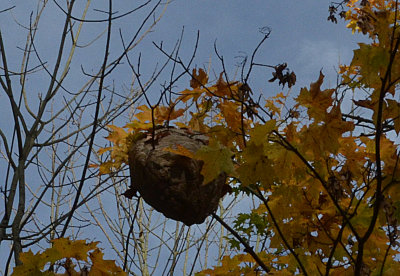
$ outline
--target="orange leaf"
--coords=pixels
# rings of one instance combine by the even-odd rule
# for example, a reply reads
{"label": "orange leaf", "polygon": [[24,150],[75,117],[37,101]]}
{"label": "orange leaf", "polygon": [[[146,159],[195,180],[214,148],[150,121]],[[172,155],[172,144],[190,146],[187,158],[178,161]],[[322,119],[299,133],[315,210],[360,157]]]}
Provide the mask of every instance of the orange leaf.
{"label": "orange leaf", "polygon": [[[216,95],[222,97],[231,97],[234,95],[238,95],[239,87],[239,82],[233,82],[227,83],[223,78],[223,74],[221,71],[219,78],[217,82],[210,90]],[[241,98],[243,97],[238,97]]]}
{"label": "orange leaf", "polygon": [[190,82],[190,86],[195,89],[203,86],[207,84],[208,80],[208,77],[204,70],[200,68],[198,74],[197,73],[195,67],[192,72],[192,79]]}
{"label": "orange leaf", "polygon": [[232,130],[240,133],[241,131],[242,124],[241,119],[241,114],[238,109],[239,109],[239,107],[237,103],[229,102],[231,101],[227,101],[223,100],[219,105],[219,107],[223,116],[224,117],[227,124]]}
{"label": "orange leaf", "polygon": [[186,148],[179,144],[176,144],[176,149],[169,147],[162,149],[165,151],[180,155],[185,156],[190,158],[194,158],[194,153]]}
{"label": "orange leaf", "polygon": [[183,115],[185,111],[185,109],[181,109],[183,108],[176,110],[174,109],[174,105],[172,105],[167,107],[165,106],[158,106],[155,111],[155,118],[158,123],[161,123],[168,120],[173,120]]}

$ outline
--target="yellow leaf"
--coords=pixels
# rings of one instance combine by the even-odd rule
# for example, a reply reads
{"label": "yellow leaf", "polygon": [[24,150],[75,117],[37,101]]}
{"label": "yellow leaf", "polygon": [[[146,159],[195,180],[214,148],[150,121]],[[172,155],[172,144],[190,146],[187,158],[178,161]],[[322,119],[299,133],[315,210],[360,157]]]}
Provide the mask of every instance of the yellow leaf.
{"label": "yellow leaf", "polygon": [[128,134],[123,128],[112,125],[108,125],[106,126],[112,130],[108,136],[107,135],[106,139],[115,144],[117,144],[121,142],[122,140],[128,136]]}
{"label": "yellow leaf", "polygon": [[[262,144],[257,144],[251,140],[243,150],[241,156],[240,165],[236,170],[238,177],[241,182],[243,186],[246,186],[260,182],[264,188],[268,188],[272,184],[275,175],[271,160],[269,160],[265,152]],[[264,142],[268,142],[265,139]]]}
{"label": "yellow leaf", "polygon": [[238,111],[239,107],[238,103],[223,100],[219,105],[219,107],[224,118],[227,124],[233,131],[241,133],[242,124],[241,120],[242,116],[239,110]]}
{"label": "yellow leaf", "polygon": [[181,129],[188,129],[188,125],[184,123],[180,122],[176,122],[174,123],[175,125],[176,126]]}
{"label": "yellow leaf", "polygon": [[[67,238],[60,238],[58,239],[52,240],[52,246],[41,253],[34,254],[30,251],[20,254],[20,258],[23,264],[14,268],[12,276],[44,276],[57,275],[50,271],[42,271],[47,263],[53,264],[63,259],[66,259],[64,266],[68,273],[68,275],[81,275],[74,270],[74,265],[70,259],[74,259],[76,261],[83,261],[88,268],[90,266],[89,275],[128,275],[117,266],[114,261],[107,260],[103,260],[103,254],[97,247],[98,242],[93,242],[87,243],[83,240],[70,240]],[[88,261],[88,253],[91,261],[91,265]],[[91,254],[90,251],[94,251]]]}
{"label": "yellow leaf", "polygon": [[135,116],[139,121],[143,123],[147,122],[151,122],[152,120],[152,116],[151,109],[146,105],[142,105],[136,108],[140,111],[142,111],[137,113],[136,112]]}
{"label": "yellow leaf", "polygon": [[326,156],[332,153],[336,154],[340,147],[339,140],[345,132],[352,131],[354,128],[354,124],[351,122],[347,122],[342,120],[341,112],[339,106],[334,106],[330,112],[325,114],[323,123],[319,123],[315,122],[308,126],[303,128],[303,132],[301,136],[303,142],[302,145],[305,151],[309,150],[313,152],[315,157]]}
{"label": "yellow leaf", "polygon": [[282,105],[284,105],[286,98],[286,96],[281,92],[275,96],[267,99],[266,102],[265,107],[269,109],[272,113],[273,115],[278,114],[279,116],[281,112],[281,108],[277,106],[277,104]]}
{"label": "yellow leaf", "polygon": [[155,114],[155,118],[158,124],[160,124],[163,122],[168,120],[171,121],[183,115],[185,111],[185,109],[180,109],[176,110],[174,109],[174,105],[172,105],[167,107],[165,106],[159,106],[155,109],[154,114]]}
{"label": "yellow leaf", "polygon": [[332,95],[335,89],[329,89],[321,91],[321,86],[323,82],[324,76],[320,71],[320,76],[316,82],[311,84],[309,90],[302,88],[299,95],[296,100],[299,104],[307,108],[308,108],[307,112],[310,118],[314,118],[317,121],[322,121],[324,115],[327,111],[328,107],[332,105],[333,100],[332,99]]}
{"label": "yellow leaf", "polygon": [[105,154],[104,153],[109,151],[112,150],[113,147],[104,147],[106,148],[101,148],[97,151],[99,155]]}
{"label": "yellow leaf", "polygon": [[197,101],[197,100],[201,95],[203,93],[207,91],[204,89],[197,88],[192,90],[186,89],[184,90],[179,93],[180,95],[177,100],[182,100],[180,101],[184,102],[184,103],[193,98],[193,101]]}
{"label": "yellow leaf", "polygon": [[73,258],[79,260],[87,261],[87,256],[88,252],[97,248],[98,242],[92,242],[88,243],[84,240],[76,240],[74,241],[67,238],[59,238],[52,241],[53,246],[45,251],[55,252],[55,251],[62,255],[65,258]]}
{"label": "yellow leaf", "polygon": [[128,275],[122,269],[115,264],[115,261],[109,260],[104,260],[103,257],[104,254],[98,249],[96,248],[94,251],[89,254],[92,262],[92,266],[89,273],[89,276],[93,275],[95,276],[108,275],[123,276]]}
{"label": "yellow leaf", "polygon": [[192,159],[194,158],[194,153],[186,148],[179,144],[176,144],[176,149],[175,149],[171,147],[164,148],[163,150],[169,152],[180,155],[188,157]]}
{"label": "yellow leaf", "polygon": [[267,141],[270,134],[276,127],[276,121],[274,120],[270,120],[263,124],[257,124],[250,130],[250,134],[251,140],[254,144],[258,146],[261,145]]}
{"label": "yellow leaf", "polygon": [[[18,266],[13,269],[13,276],[19,276],[34,275],[32,276],[46,275],[42,271],[46,263],[48,262],[46,258],[43,258],[42,254],[40,253],[35,254],[30,250],[27,252],[21,253],[20,256],[20,260],[22,261],[23,265]],[[53,275],[55,274],[53,273],[51,274],[47,273],[47,275]]]}

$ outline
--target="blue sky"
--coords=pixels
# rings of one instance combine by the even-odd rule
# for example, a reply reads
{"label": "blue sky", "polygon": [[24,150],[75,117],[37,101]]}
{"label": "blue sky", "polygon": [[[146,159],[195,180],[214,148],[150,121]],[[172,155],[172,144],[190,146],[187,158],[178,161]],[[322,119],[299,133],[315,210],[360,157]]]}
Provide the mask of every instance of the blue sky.
{"label": "blue sky", "polygon": [[[250,55],[262,36],[257,30],[262,27],[267,26],[271,28],[272,32],[270,37],[259,52],[257,60],[262,63],[273,65],[283,62],[287,62],[290,68],[296,72],[299,85],[306,85],[318,77],[319,71],[322,67],[329,80],[333,81],[337,78],[334,69],[341,62],[349,62],[352,55],[352,50],[356,48],[356,40],[361,38],[351,34],[350,30],[346,29],[343,20],[336,24],[327,21],[329,1],[291,1],[287,0],[279,1],[260,0],[256,1],[229,1],[225,0],[217,1],[208,0],[200,1],[182,1],[176,0],[171,3],[167,12],[157,30],[150,38],[156,41],[162,40],[167,42],[177,38],[182,27],[185,26],[185,35],[187,44],[193,43],[197,30],[200,30],[200,43],[196,61],[199,66],[208,62],[211,55],[213,66],[218,63],[213,53],[213,45],[215,40],[220,53],[224,55],[226,62],[233,65],[238,61],[235,57],[245,54]],[[272,74],[265,70],[266,76],[262,73],[253,77],[265,80]],[[266,93],[273,93],[271,90]]]}
{"label": "blue sky", "polygon": [[[258,30],[263,27],[271,27],[272,33],[258,53],[256,62],[275,65],[286,61],[290,69],[294,70],[297,75],[298,84],[293,88],[294,93],[317,78],[321,69],[327,77],[325,83],[334,85],[336,78],[335,69],[339,63],[349,63],[357,41],[361,40],[359,35],[352,35],[341,19],[337,25],[327,21],[329,1],[257,0],[252,1],[226,0],[172,0],[165,14],[151,34],[146,37],[132,55],[137,57],[140,51],[142,58],[142,67],[149,74],[154,68],[155,64],[164,58],[152,44],[153,40],[156,44],[162,41],[165,49],[172,49],[184,28],[184,37],[181,55],[185,61],[191,55],[197,32],[200,31],[200,41],[194,65],[206,68],[211,59],[211,67],[218,73],[221,67],[214,53],[214,41],[223,56],[232,77],[235,71],[235,65],[241,60],[237,56],[250,55],[262,36]],[[49,1],[50,8],[45,10],[36,45],[40,53],[46,56],[46,60],[50,62],[55,55],[62,26],[62,12]],[[19,23],[28,26],[31,8],[23,1],[15,1],[16,7],[12,12],[0,17],[0,23],[2,30],[10,54],[21,56],[15,46],[23,47],[26,35],[13,20],[17,19]],[[141,16],[121,18],[114,25],[113,33],[115,39],[111,51],[111,57],[115,57],[121,50],[119,32],[120,28],[127,40],[141,20]],[[78,58],[72,66],[80,69],[81,64],[89,73],[92,67],[97,67],[103,54],[102,38],[100,38],[89,51],[80,50],[77,54]],[[265,84],[272,74],[270,69],[259,68],[252,76],[252,81],[257,83],[257,90],[268,96],[275,94],[280,91],[277,85]],[[82,44],[88,43],[104,30],[105,24],[89,23],[82,30]],[[106,0],[94,2],[88,14],[87,19],[105,18],[107,16],[93,9],[106,10]],[[127,10],[126,4],[118,1],[114,5],[114,9],[120,14]],[[79,6],[83,7],[84,1],[78,1],[79,5],[74,16],[81,16]],[[9,60],[17,62],[14,67],[18,68],[20,58]],[[117,85],[124,80],[119,79],[115,78]]]}

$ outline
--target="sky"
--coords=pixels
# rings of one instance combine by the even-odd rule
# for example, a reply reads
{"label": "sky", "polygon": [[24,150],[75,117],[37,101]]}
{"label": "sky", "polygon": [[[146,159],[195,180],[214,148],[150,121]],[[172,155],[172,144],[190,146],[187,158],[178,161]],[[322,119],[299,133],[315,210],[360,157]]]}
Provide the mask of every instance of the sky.
{"label": "sky", "polygon": [[[222,70],[214,51],[214,42],[220,54],[223,55],[232,79],[242,56],[249,56],[263,36],[258,29],[265,27],[271,28],[271,34],[256,56],[256,62],[272,65],[276,65],[285,62],[297,75],[297,84],[293,89],[294,93],[318,78],[321,68],[326,76],[326,83],[334,86],[336,78],[335,71],[340,63],[348,63],[352,56],[352,50],[356,48],[356,42],[362,38],[358,35],[352,35],[350,30],[345,28],[345,23],[340,19],[338,25],[327,21],[329,1],[255,0],[251,1],[233,0],[172,0],[160,22],[153,30],[139,45],[133,54],[136,58],[140,52],[143,71],[150,74],[157,63],[165,57],[151,44],[163,42],[165,49],[172,49],[184,28],[183,46],[180,53],[182,58],[188,60],[193,50],[197,32],[201,33],[194,66],[207,68],[210,61],[212,69],[218,74]],[[3,33],[6,38],[6,46],[10,51],[20,52],[15,47],[24,45],[26,35],[18,24],[29,26],[29,20],[34,1],[29,6],[23,1],[13,1],[16,8],[0,18]],[[63,24],[56,23],[63,13],[49,2],[49,7],[44,12],[42,23],[38,28],[43,31],[38,33],[37,47],[49,63],[55,58],[58,35]],[[131,34],[129,29],[135,30],[143,16],[138,16],[138,21],[133,17],[120,18],[113,29],[114,41],[110,56],[114,58],[113,53],[119,53],[121,46],[119,29],[127,39]],[[91,67],[95,67],[103,54],[103,47],[91,47],[90,50],[77,53],[78,58],[72,66],[84,68],[90,72]],[[279,88],[274,84],[270,85],[266,82],[271,76],[271,69],[257,68],[251,79],[257,86],[257,90],[268,96],[278,93]],[[82,44],[89,43],[105,30],[105,24],[88,23],[82,29]],[[106,0],[94,2],[88,13],[87,19],[107,18],[98,10],[106,10]],[[125,2],[117,1],[113,8],[120,14],[127,10]],[[104,42],[101,37],[93,43],[99,45]],[[78,5],[83,7],[84,1],[78,1]],[[16,68],[20,62],[20,58],[16,58]],[[75,15],[81,15],[77,7]],[[4,8],[10,6],[3,3]]]}
{"label": "sky", "polygon": [[[252,1],[226,0],[171,0],[161,20],[130,54],[131,60],[135,63],[141,56],[141,73],[144,79],[149,79],[155,68],[167,59],[152,43],[161,44],[167,51],[173,49],[184,30],[180,56],[184,62],[189,60],[194,48],[197,32],[201,35],[192,67],[210,68],[212,75],[217,76],[222,70],[221,65],[214,51],[214,43],[224,59],[229,76],[233,79],[244,56],[250,56],[263,36],[258,29],[265,27],[270,28],[271,34],[257,53],[255,61],[273,66],[284,62],[297,74],[297,83],[292,89],[291,94],[296,95],[302,87],[307,86],[318,78],[320,69],[326,75],[325,86],[336,86],[336,72],[339,63],[349,63],[357,42],[364,38],[359,35],[352,35],[350,30],[346,29],[342,19],[337,24],[327,21],[329,1],[256,0]],[[94,73],[101,64],[104,53],[106,23],[87,23],[82,27],[80,45],[71,64],[68,77],[65,82],[72,92],[80,88],[88,77],[82,75],[82,70],[89,74]],[[14,9],[0,15],[0,25],[9,57],[8,61],[10,68],[19,72],[27,33],[25,29],[30,23],[31,13],[35,8],[35,1],[28,2],[17,0],[0,4],[0,10],[16,5]],[[64,14],[54,5],[53,1],[49,1],[41,20],[36,38],[35,46],[41,58],[49,67],[53,66],[57,52]],[[119,19],[113,24],[110,60],[120,56],[122,48],[120,32],[126,41],[130,39],[154,2],[137,14]],[[269,97],[281,92],[282,88],[275,83],[268,83],[273,69],[256,67],[251,76],[250,83],[253,91]],[[32,109],[37,108],[37,95],[50,80],[45,73],[29,75],[30,84],[27,89],[33,91],[27,94],[31,99]],[[132,71],[122,66],[109,79],[118,90],[126,90],[132,78]],[[107,10],[107,0],[93,2],[85,19],[105,19],[106,15],[99,10]],[[153,87],[150,95],[157,99],[163,82],[170,78],[168,69]],[[118,1],[114,3],[114,10],[118,16],[136,5]],[[177,85],[176,92],[187,88],[191,78],[187,75]],[[78,1],[73,15],[80,17],[86,1]],[[7,102],[0,102],[0,110],[7,112]],[[32,66],[40,63],[33,57]],[[0,121],[0,127],[7,129]],[[146,1],[135,1],[142,4]],[[157,16],[163,11],[159,9]]]}
{"label": "sky", "polygon": [[[257,54],[255,61],[262,64],[275,65],[285,62],[297,74],[297,83],[292,89],[292,95],[296,95],[302,87],[307,86],[318,78],[320,69],[326,75],[325,86],[335,86],[338,64],[348,64],[352,56],[352,52],[363,39],[360,35],[352,35],[341,20],[336,24],[327,21],[330,1],[320,0],[195,0],[172,0],[160,21],[130,55],[134,62],[141,55],[142,78],[150,78],[154,68],[161,65],[167,58],[152,45],[163,43],[164,50],[172,50],[184,29],[180,56],[183,61],[188,61],[192,54],[198,31],[201,36],[192,67],[211,68],[211,72],[219,73],[222,69],[214,50],[214,43],[220,55],[224,57],[228,73],[232,79],[243,56],[250,56],[263,36],[258,29],[265,27],[271,28],[271,34]],[[0,10],[16,5],[11,11],[0,14],[0,27],[9,58],[9,67],[15,71],[19,71],[27,33],[23,26],[29,26],[31,13],[36,7],[36,1],[16,0],[14,1],[1,1]],[[82,30],[79,50],[71,64],[69,77],[65,81],[65,86],[73,92],[80,88],[87,79],[81,72],[95,73],[101,63],[104,53],[105,23],[86,23]],[[52,68],[57,53],[57,49],[62,28],[63,13],[55,6],[53,1],[49,1],[38,30],[35,46],[42,59]],[[113,26],[110,59],[116,58],[122,50],[120,34],[127,39],[133,35],[150,6],[142,12],[117,20]],[[273,96],[283,90],[275,83],[268,83],[272,72],[270,68],[256,68],[251,76],[250,82],[254,91],[266,97]],[[32,110],[36,110],[38,103],[38,94],[42,93],[49,81],[48,75],[44,71],[29,76],[28,100],[32,105]],[[133,74],[123,66],[107,78],[108,85],[113,85],[118,92],[125,93]],[[10,126],[11,115],[9,105],[2,90],[0,94],[0,128],[9,138],[12,130]],[[108,0],[97,0],[92,3],[86,19],[105,19],[106,15],[98,10],[106,10]],[[114,1],[114,10],[118,16],[142,1],[120,1]],[[168,70],[152,88],[152,101],[156,100],[162,83],[170,79]],[[188,88],[190,78],[187,76],[177,83],[177,91]],[[78,0],[75,15],[79,18],[86,1]],[[5,171],[5,162],[0,161],[0,175]],[[33,57],[32,67],[39,61]],[[18,87],[18,79],[14,77],[15,87]],[[104,201],[112,204],[112,198]],[[55,106],[63,104],[56,101]],[[58,0],[59,3],[65,5],[63,1]],[[0,212],[4,205],[0,204]],[[92,47],[82,47],[88,44]],[[156,13],[161,14],[161,9]]]}
{"label": "sky", "polygon": [[[229,1],[225,0],[217,1],[208,0],[200,1],[172,1],[167,13],[151,38],[157,41],[170,41],[178,37],[181,27],[185,26],[185,35],[189,45],[194,41],[197,31],[200,31],[200,41],[197,59],[197,65],[208,64],[211,55],[212,65],[217,65],[218,61],[213,54],[215,40],[219,51],[224,56],[227,63],[234,65],[238,62],[237,56],[250,55],[262,37],[258,30],[263,27],[269,27],[272,31],[270,37],[260,50],[256,59],[261,63],[275,65],[284,62],[296,73],[299,85],[306,85],[317,78],[321,68],[332,82],[336,79],[335,68],[337,69],[339,62],[344,63],[349,62],[352,56],[352,50],[356,48],[356,41],[361,38],[356,35],[352,35],[350,30],[346,29],[343,20],[336,24],[327,21],[329,1],[291,1],[287,0],[277,1],[264,0],[254,1]],[[259,75],[253,77],[265,80],[272,73],[264,70],[267,76]],[[266,92],[273,94],[272,90]]]}

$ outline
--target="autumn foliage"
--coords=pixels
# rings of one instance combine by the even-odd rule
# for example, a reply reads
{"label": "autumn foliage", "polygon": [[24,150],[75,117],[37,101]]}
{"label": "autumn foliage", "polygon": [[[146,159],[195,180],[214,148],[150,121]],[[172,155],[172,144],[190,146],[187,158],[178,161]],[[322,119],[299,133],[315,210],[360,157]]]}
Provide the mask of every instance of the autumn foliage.
{"label": "autumn foliage", "polygon": [[[124,163],[128,164],[128,148],[140,138],[155,144],[154,129],[161,127],[183,128],[192,132],[199,132],[209,136],[209,143],[193,154],[179,144],[166,150],[203,161],[202,175],[206,184],[223,172],[227,174],[229,183],[236,193],[246,193],[258,200],[259,206],[247,214],[240,214],[234,222],[231,230],[245,238],[239,242],[233,235],[231,240],[232,248],[239,250],[246,248],[241,254],[225,256],[219,266],[199,272],[199,275],[258,275],[270,272],[274,275],[291,275],[295,273],[311,275],[395,275],[400,269],[400,263],[396,256],[399,252],[400,188],[400,160],[399,156],[400,106],[398,87],[400,80],[400,58],[398,53],[400,44],[398,1],[371,0],[367,1],[345,1],[348,11],[342,14],[353,32],[360,32],[369,37],[369,43],[359,43],[350,65],[340,65],[340,84],[333,88],[324,89],[324,73],[316,72],[316,81],[309,86],[302,88],[291,102],[284,91],[271,98],[258,100],[246,78],[237,81],[229,80],[225,71],[213,79],[201,68],[186,72],[191,75],[190,88],[182,91],[165,103],[138,106],[134,119],[123,128],[111,125],[108,139],[113,145],[99,150],[101,154],[110,153],[108,160],[98,166],[101,174],[116,172]],[[281,66],[277,64],[272,80],[291,87],[296,80],[294,73],[277,73]],[[257,248],[245,246],[253,243],[257,236],[267,242]]]}
{"label": "autumn foliage", "polygon": [[[26,252],[21,254],[20,258],[23,264],[15,268],[12,275],[15,276],[38,275],[56,276],[69,275],[110,275],[121,276],[128,275],[117,266],[114,261],[108,260],[104,260],[102,251],[97,246],[98,242],[92,242],[88,243],[83,240],[76,240],[72,241],[66,238],[60,238],[52,241],[52,246],[42,252],[39,252],[35,254],[31,251]],[[65,271],[63,274],[57,274],[48,269],[50,265],[54,268],[55,265],[63,267]]]}

